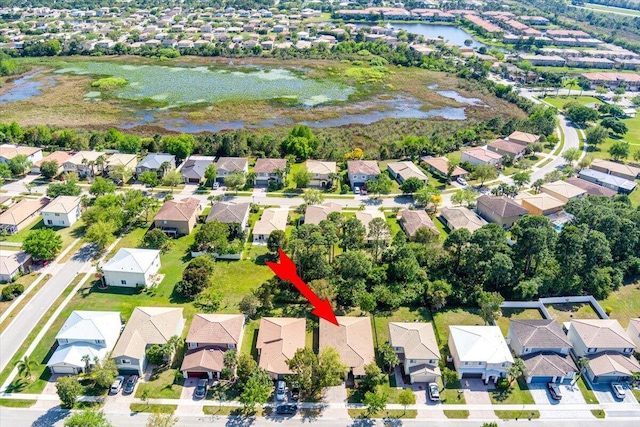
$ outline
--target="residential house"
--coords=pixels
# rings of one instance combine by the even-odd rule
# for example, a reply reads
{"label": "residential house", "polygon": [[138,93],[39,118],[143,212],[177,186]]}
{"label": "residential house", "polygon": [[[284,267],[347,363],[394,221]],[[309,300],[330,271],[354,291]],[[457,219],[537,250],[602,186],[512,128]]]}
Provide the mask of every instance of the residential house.
{"label": "residential house", "polygon": [[205,172],[208,166],[214,163],[216,157],[206,156],[190,156],[182,166],[181,171],[183,182],[187,184],[201,184],[206,180],[205,176]]}
{"label": "residential house", "polygon": [[474,166],[481,165],[488,165],[497,166],[501,161],[503,156],[493,151],[490,151],[485,148],[481,147],[475,147],[462,151],[461,160],[463,162],[467,162]]}
{"label": "residential house", "polygon": [[119,166],[123,166],[127,169],[134,173],[138,162],[136,154],[117,153],[113,153],[108,159],[106,164],[105,171],[108,173],[111,168]]}
{"label": "residential house", "polygon": [[571,357],[570,352],[572,345],[559,323],[552,319],[511,319],[507,339],[516,356],[521,357],[526,367],[525,378],[527,383],[537,383],[560,382],[567,380],[573,380],[577,371],[577,367]]}
{"label": "residential house", "polygon": [[532,215],[549,215],[561,211],[566,203],[546,193],[533,194],[527,193],[521,193],[515,199]]}
{"label": "residential house", "polygon": [[285,159],[258,158],[254,167],[254,172],[256,176],[256,185],[268,185],[270,181],[281,184],[286,180],[286,174],[287,160]]}
{"label": "residential house", "polygon": [[634,191],[637,186],[636,182],[601,172],[591,169],[582,169],[579,173],[579,178],[617,192],[621,194],[629,194]]}
{"label": "residential house", "polygon": [[143,375],[147,368],[146,350],[153,345],[164,345],[174,336],[180,337],[185,323],[183,316],[183,308],[169,307],[135,307],[133,312],[121,336],[112,352],[111,357],[114,361],[118,370],[121,375]]}
{"label": "residential house", "polygon": [[34,163],[31,169],[31,173],[37,174],[41,174],[40,166],[45,162],[55,161],[58,165],[58,175],[64,171],[63,164],[74,155],[70,152],[62,151],[55,151],[38,161]]}
{"label": "residential house", "polygon": [[601,86],[605,86],[614,91],[618,87],[623,86],[629,91],[636,91],[640,89],[640,75],[633,73],[603,72],[593,72],[589,73],[583,73],[582,75],[590,84],[591,89],[594,90]]}
{"label": "residential house", "polygon": [[[168,171],[176,168],[175,156],[167,153],[150,153],[141,161],[136,166],[136,173],[138,177],[143,173],[149,171],[157,172],[159,176],[161,176]],[[163,164],[165,166],[163,172]]]}
{"label": "residential house", "polygon": [[386,221],[384,213],[378,210],[367,210],[363,211],[356,211],[355,216],[363,225],[365,228],[365,240],[369,242],[372,240],[369,236],[370,229],[369,225],[374,218],[379,218]]}
{"label": "residential house", "polygon": [[626,331],[629,336],[634,343],[636,347],[636,349],[640,349],[640,318],[629,318],[629,323]]}
{"label": "residential house", "polygon": [[258,352],[259,360],[258,365],[265,370],[275,379],[284,379],[284,376],[292,373],[288,365],[288,361],[295,355],[296,351],[305,347],[306,337],[306,318],[287,318],[263,317],[260,322],[256,346]]}
{"label": "residential house", "polygon": [[286,229],[288,218],[288,210],[282,209],[267,208],[263,212],[261,218],[254,224],[253,233],[253,243],[266,245],[269,235],[276,230],[286,231]]}
{"label": "residential house", "polygon": [[151,249],[142,249],[122,248],[102,267],[104,284],[108,286],[128,287],[149,286],[154,282],[156,274],[160,267],[160,251]]}
{"label": "residential house", "polygon": [[43,159],[43,153],[41,148],[35,147],[13,145],[4,144],[0,146],[0,163],[7,163],[18,155],[22,155],[26,156],[29,161],[32,165],[39,161]]}
{"label": "residential house", "polygon": [[428,383],[437,381],[441,374],[439,366],[439,362],[441,358],[438,345],[433,328],[431,323],[423,322],[389,322],[389,343],[393,348],[397,355],[400,363],[404,368],[404,374],[409,377],[412,384],[418,382],[424,382]]}
{"label": "residential house", "polygon": [[609,383],[617,381],[629,381],[634,372],[640,372],[640,365],[633,355],[636,346],[632,339],[625,331],[616,319],[581,319],[570,321],[567,330],[567,336],[573,347],[573,352],[577,360],[583,357],[590,359],[585,372],[588,379],[593,383]]}
{"label": "residential house", "polygon": [[248,223],[250,212],[250,203],[216,202],[212,206],[209,214],[206,219],[206,222],[216,221],[228,224],[239,224],[240,230],[244,230],[248,227]]}
{"label": "residential house", "polygon": [[512,227],[511,226],[519,219],[529,212],[513,200],[505,196],[496,196],[482,195],[477,200],[477,210],[481,217],[490,222],[496,223],[507,229]]}
{"label": "residential house", "polygon": [[421,228],[426,228],[436,235],[441,234],[425,210],[414,210],[404,209],[399,214],[399,223],[401,227],[406,233],[410,240],[414,240],[416,236],[416,232]]}
{"label": "residential house", "polygon": [[179,235],[189,235],[196,225],[197,219],[201,212],[200,200],[191,197],[180,200],[166,200],[154,218],[154,223],[155,227],[160,229],[166,233],[175,237]]}
{"label": "residential house", "polygon": [[239,351],[241,345],[244,326],[244,314],[195,314],[192,321],[186,340],[187,350],[181,366],[181,370],[185,378],[197,378],[218,379],[224,367],[224,353],[229,350]]}
{"label": "residential house", "polygon": [[375,180],[380,173],[380,170],[376,161],[370,160],[353,160],[347,162],[347,174],[352,190],[356,187],[361,187],[369,180]]}
{"label": "residential house", "polygon": [[224,178],[229,175],[236,172],[240,172],[244,174],[248,174],[248,158],[232,157],[221,157],[216,161],[217,181],[224,182]]}
{"label": "residential house", "polygon": [[452,231],[459,228],[466,228],[472,233],[476,230],[487,224],[485,220],[477,215],[471,210],[465,207],[446,207],[446,206],[441,209],[440,218],[444,225]]}
{"label": "residential house", "polygon": [[453,325],[448,327],[450,332],[448,343],[451,356],[456,370],[460,379],[465,378],[480,378],[487,384],[491,381],[495,383],[501,378],[507,378],[509,368],[514,362],[513,358],[502,333],[498,326],[461,326]]}
{"label": "residential house", "polygon": [[29,199],[24,199],[17,203],[11,206],[6,210],[0,214],[0,231],[4,231],[9,234],[14,234],[31,223],[36,216],[38,216],[40,212],[49,202],[49,198],[42,198],[37,200]]}
{"label": "residential house", "polygon": [[404,161],[400,162],[391,162],[387,164],[387,169],[393,178],[400,184],[409,178],[416,178],[425,183],[425,185],[428,181],[428,178],[417,165],[410,161]]}
{"label": "residential house", "polygon": [[75,375],[85,372],[95,365],[96,361],[101,362],[106,359],[118,340],[121,329],[121,317],[118,311],[73,311],[65,322],[56,336],[57,347],[47,362],[47,366],[53,374],[70,374]]}
{"label": "residential house", "polygon": [[617,191],[604,187],[577,177],[566,178],[565,182],[569,183],[586,191],[586,195],[591,195],[609,197],[609,198],[614,197],[617,193]]}
{"label": "residential house", "polygon": [[628,180],[632,181],[640,177],[640,168],[625,164],[601,159],[594,159],[591,163],[590,167],[591,169]]}
{"label": "residential house", "polygon": [[305,165],[308,172],[312,174],[312,178],[309,185],[313,187],[327,188],[333,182],[332,176],[337,173],[337,163],[332,161],[307,160]]}
{"label": "residential house", "polygon": [[455,179],[459,177],[465,178],[469,173],[469,172],[462,168],[456,165],[454,167],[449,176],[449,171],[450,163],[448,158],[444,157],[427,157],[421,159],[421,162],[427,164],[430,172],[444,178],[448,178]]}
{"label": "residential house", "polygon": [[23,251],[10,251],[4,249],[0,251],[0,283],[8,283],[13,281],[19,274],[28,272],[28,268],[31,263],[32,259],[31,255],[26,253]]}
{"label": "residential house", "polygon": [[540,141],[540,136],[533,134],[519,131],[515,131],[509,135],[506,139],[509,141],[517,143],[522,145],[526,147],[527,146],[536,143]]}
{"label": "residential house", "polygon": [[335,212],[341,212],[342,206],[339,204],[332,202],[326,202],[321,205],[308,205],[305,210],[304,221],[305,224],[310,224],[319,225],[321,221],[326,220],[329,214]]}
{"label": "residential house", "polygon": [[355,317],[337,316],[338,326],[323,319],[319,320],[319,347],[320,351],[326,348],[334,348],[338,353],[343,364],[347,366],[349,370],[349,375],[357,378],[365,374],[364,366],[375,361],[375,354],[373,344],[373,338],[371,326],[371,321],[369,317]]}
{"label": "residential house", "polygon": [[582,198],[586,196],[586,191],[581,188],[575,186],[565,181],[554,181],[556,182],[546,183],[540,187],[540,191],[566,203],[568,203],[569,200],[577,198]]}
{"label": "residential house", "polygon": [[487,150],[492,151],[502,156],[508,156],[515,160],[522,158],[525,155],[526,147],[518,143],[513,142],[501,139],[497,139],[487,145]]}
{"label": "residential house", "polygon": [[80,218],[81,212],[81,202],[79,196],[58,196],[41,210],[43,221],[45,226],[58,227],[68,227],[72,225]]}
{"label": "residential house", "polygon": [[79,151],[74,155],[63,163],[63,169],[65,173],[75,172],[81,177],[87,177],[94,176],[99,158],[104,158],[106,163],[106,153],[95,151]]}

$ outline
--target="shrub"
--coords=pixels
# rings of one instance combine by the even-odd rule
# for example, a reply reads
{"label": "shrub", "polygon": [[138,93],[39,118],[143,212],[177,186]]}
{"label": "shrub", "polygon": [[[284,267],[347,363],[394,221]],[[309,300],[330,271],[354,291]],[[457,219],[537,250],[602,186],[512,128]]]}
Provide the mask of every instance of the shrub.
{"label": "shrub", "polygon": [[15,284],[10,284],[5,287],[2,291],[2,299],[8,301],[10,301],[14,299],[20,295],[24,292],[24,286],[20,284],[14,283]]}
{"label": "shrub", "polygon": [[502,389],[507,389],[510,387],[510,383],[508,379],[506,378],[501,378],[497,383],[497,388]]}
{"label": "shrub", "polygon": [[225,367],[225,368],[222,369],[220,375],[221,379],[226,380],[228,380],[232,378],[233,377],[233,373],[231,369]]}
{"label": "shrub", "polygon": [[613,308],[609,306],[607,306],[605,307],[605,311],[608,317],[609,316],[610,316],[613,310]]}

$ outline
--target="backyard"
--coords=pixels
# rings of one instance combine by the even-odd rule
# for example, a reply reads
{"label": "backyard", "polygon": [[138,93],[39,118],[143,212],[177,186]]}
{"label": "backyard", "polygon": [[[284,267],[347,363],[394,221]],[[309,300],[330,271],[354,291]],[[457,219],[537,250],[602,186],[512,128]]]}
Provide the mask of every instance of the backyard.
{"label": "backyard", "polygon": [[561,324],[565,322],[568,322],[574,319],[599,319],[598,315],[589,303],[557,303],[544,305],[551,317]]}
{"label": "backyard", "polygon": [[502,331],[503,335],[507,336],[509,328],[510,322],[513,319],[543,319],[541,312],[537,309],[532,309],[526,308],[524,309],[504,308],[501,310],[502,316],[495,321]]}

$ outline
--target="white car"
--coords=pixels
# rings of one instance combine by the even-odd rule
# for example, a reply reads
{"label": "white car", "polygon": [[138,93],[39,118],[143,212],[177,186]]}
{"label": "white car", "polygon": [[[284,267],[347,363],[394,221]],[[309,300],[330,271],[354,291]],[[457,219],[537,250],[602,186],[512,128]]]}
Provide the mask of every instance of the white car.
{"label": "white car", "polygon": [[361,194],[360,187],[354,187],[354,194],[359,195]]}
{"label": "white car", "polygon": [[437,383],[429,383],[428,386],[428,392],[429,398],[433,401],[440,401],[439,388]]}
{"label": "white car", "polygon": [[113,394],[117,394],[121,389],[125,380],[124,376],[117,376],[116,378],[110,387],[110,393]]}
{"label": "white car", "polygon": [[616,398],[623,400],[625,398],[626,394],[624,387],[619,383],[614,383],[616,382],[612,383],[611,384],[612,391]]}
{"label": "white car", "polygon": [[218,188],[220,187],[219,182],[218,183],[217,181],[213,183],[212,188],[214,190],[220,189]]}
{"label": "white car", "polygon": [[467,186],[468,185],[467,181],[463,178],[462,177],[458,177],[456,180],[459,184],[463,186]]}
{"label": "white car", "polygon": [[284,401],[285,399],[286,389],[286,385],[284,381],[279,381],[277,382],[276,391],[276,400],[279,401]]}

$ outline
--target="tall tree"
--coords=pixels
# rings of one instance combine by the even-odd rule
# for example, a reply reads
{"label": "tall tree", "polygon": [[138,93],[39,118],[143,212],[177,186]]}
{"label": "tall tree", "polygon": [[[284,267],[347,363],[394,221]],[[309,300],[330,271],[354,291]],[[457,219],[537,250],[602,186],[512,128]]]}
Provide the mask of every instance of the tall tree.
{"label": "tall tree", "polygon": [[513,247],[515,261],[521,263],[525,277],[530,277],[534,275],[543,261],[553,249],[556,240],[557,234],[548,218],[541,216],[527,215],[515,223],[511,230],[512,238],[517,242]]}
{"label": "tall tree", "polygon": [[487,324],[493,323],[500,314],[500,305],[504,302],[504,298],[496,292],[480,292],[478,299],[478,303],[480,308],[480,315]]}
{"label": "tall tree", "polygon": [[273,383],[268,372],[261,368],[256,368],[250,375],[246,382],[243,384],[242,391],[238,399],[244,406],[245,409],[252,409],[257,404],[262,404],[267,403],[272,391]]}
{"label": "tall tree", "polygon": [[106,417],[102,411],[97,411],[88,409],[81,412],[76,412],[72,413],[69,417],[65,419],[64,426],[67,427],[112,427],[113,425]]}
{"label": "tall tree", "polygon": [[62,237],[50,228],[40,228],[42,229],[31,230],[23,242],[23,247],[24,251],[31,255],[36,259],[44,261],[51,261],[56,257],[62,248]]}
{"label": "tall tree", "polygon": [[367,238],[371,243],[372,253],[374,261],[377,261],[382,250],[388,243],[391,237],[390,232],[390,228],[387,222],[382,218],[376,217],[369,222],[369,230]]}
{"label": "tall tree", "polygon": [[486,181],[496,179],[497,177],[497,173],[495,167],[491,165],[477,165],[474,171],[471,175],[472,178],[478,180],[480,183],[480,187],[482,187]]}

